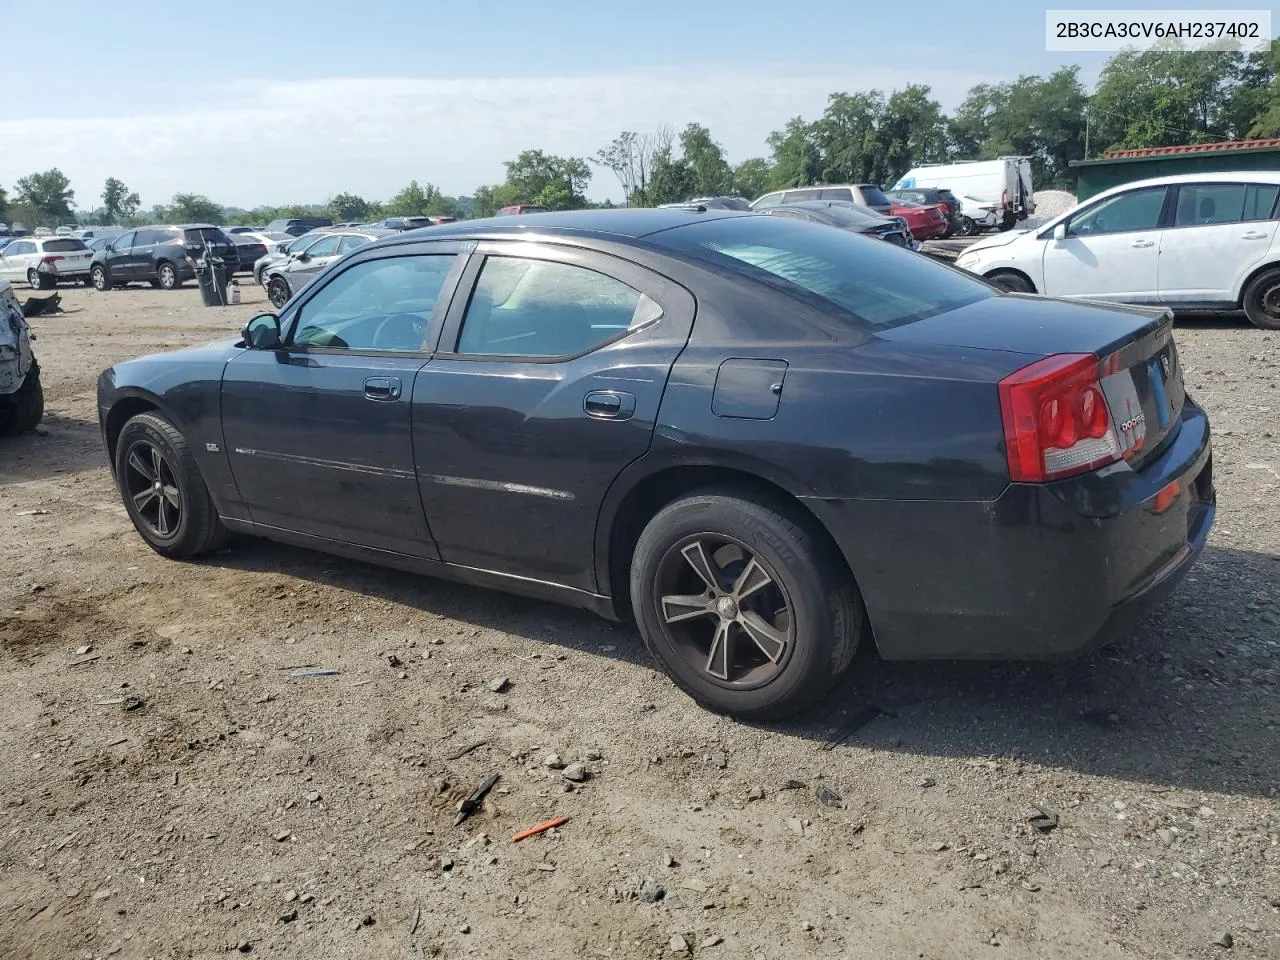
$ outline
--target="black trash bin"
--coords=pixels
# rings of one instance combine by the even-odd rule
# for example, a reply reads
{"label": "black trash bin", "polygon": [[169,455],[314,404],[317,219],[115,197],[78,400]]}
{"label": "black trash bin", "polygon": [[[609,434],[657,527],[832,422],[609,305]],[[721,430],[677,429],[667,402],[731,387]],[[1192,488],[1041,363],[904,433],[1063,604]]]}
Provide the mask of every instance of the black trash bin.
{"label": "black trash bin", "polygon": [[227,289],[230,271],[222,258],[211,257],[198,262],[195,269],[197,282],[199,286],[203,304],[207,306],[225,306],[228,302]]}

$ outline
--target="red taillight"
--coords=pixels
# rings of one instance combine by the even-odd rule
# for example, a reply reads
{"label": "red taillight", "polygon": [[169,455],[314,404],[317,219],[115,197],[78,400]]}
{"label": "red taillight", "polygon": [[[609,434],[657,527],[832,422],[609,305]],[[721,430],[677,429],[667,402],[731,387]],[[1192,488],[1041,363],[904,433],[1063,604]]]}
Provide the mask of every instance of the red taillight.
{"label": "red taillight", "polygon": [[44,256],[41,261],[42,264],[51,264],[65,259],[65,257],[58,255],[51,256]]}
{"label": "red taillight", "polygon": [[1060,354],[1042,359],[1002,379],[998,386],[1010,479],[1020,482],[1042,482],[1077,474],[1120,459],[1121,451],[1101,387],[1099,360],[1092,354]]}

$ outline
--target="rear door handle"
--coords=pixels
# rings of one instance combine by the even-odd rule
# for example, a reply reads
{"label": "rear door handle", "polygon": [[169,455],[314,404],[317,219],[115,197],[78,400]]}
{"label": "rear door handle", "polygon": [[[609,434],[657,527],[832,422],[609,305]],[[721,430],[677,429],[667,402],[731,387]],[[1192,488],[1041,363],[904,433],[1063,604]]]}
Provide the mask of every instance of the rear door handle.
{"label": "rear door handle", "polygon": [[629,393],[618,391],[593,391],[584,397],[584,411],[592,418],[622,420],[630,419],[635,410],[635,396]]}
{"label": "rear door handle", "polygon": [[369,377],[364,382],[364,394],[366,398],[377,401],[394,401],[400,398],[402,390],[400,379],[391,377]]}
{"label": "rear door handle", "polygon": [[1140,239],[1132,242],[1131,246],[1135,248],[1149,248],[1154,246],[1154,241]]}

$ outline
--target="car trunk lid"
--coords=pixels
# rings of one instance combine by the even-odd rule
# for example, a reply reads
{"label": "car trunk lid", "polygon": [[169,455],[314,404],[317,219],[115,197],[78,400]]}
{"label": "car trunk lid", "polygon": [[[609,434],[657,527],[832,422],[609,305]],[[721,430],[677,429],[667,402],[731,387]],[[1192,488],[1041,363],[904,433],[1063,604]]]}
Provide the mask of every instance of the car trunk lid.
{"label": "car trunk lid", "polygon": [[1178,422],[1185,398],[1185,388],[1172,332],[1172,313],[1162,308],[1063,301],[1007,294],[975,302],[955,310],[880,332],[883,339],[904,342],[923,342],[968,348],[1010,351],[1041,358],[1057,354],[1093,354],[1099,358],[1102,389],[1126,459],[1136,468],[1161,450]]}

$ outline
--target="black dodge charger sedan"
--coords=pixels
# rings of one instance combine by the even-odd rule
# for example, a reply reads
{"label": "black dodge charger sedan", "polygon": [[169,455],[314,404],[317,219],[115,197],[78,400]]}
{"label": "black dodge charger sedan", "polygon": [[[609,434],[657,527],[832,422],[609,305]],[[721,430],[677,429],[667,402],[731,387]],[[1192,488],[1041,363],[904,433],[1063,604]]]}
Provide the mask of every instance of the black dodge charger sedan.
{"label": "black dodge charger sedan", "polygon": [[1202,549],[1214,516],[1209,421],[1185,390],[1167,314],[1000,293],[975,278],[895,247],[822,225],[726,211],[632,210],[535,215],[464,223],[397,235],[360,248],[323,271],[276,315],[256,316],[235,339],[116,364],[101,375],[98,395],[102,432],[125,506],[141,536],[161,555],[187,559],[215,548],[231,533],[253,534],[406,569],[556,600],[636,622],[647,647],[681,687],[706,706],[743,717],[778,716],[812,703],[850,664],[860,642],[873,642],[883,658],[1036,658],[1072,655],[1125,633],[1172,589]]}

